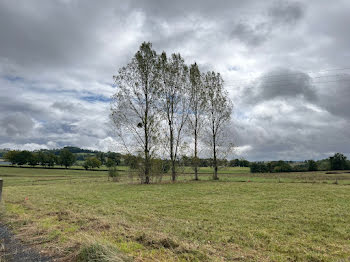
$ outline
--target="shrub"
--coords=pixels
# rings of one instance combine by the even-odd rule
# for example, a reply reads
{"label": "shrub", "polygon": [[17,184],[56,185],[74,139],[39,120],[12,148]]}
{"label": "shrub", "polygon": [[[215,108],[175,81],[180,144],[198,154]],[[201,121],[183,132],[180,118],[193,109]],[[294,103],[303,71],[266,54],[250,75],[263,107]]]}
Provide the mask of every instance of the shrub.
{"label": "shrub", "polygon": [[306,164],[300,164],[293,166],[292,169],[293,172],[304,172],[308,171],[308,165]]}
{"label": "shrub", "polygon": [[87,170],[87,169],[91,168],[91,169],[95,168],[99,168],[101,165],[102,164],[100,160],[95,157],[91,157],[87,158],[84,162],[82,166]]}
{"label": "shrub", "polygon": [[324,159],[326,160],[321,160],[317,161],[318,169],[319,170],[326,171],[331,170],[331,165],[329,159]]}
{"label": "shrub", "polygon": [[89,169],[89,165],[87,161],[84,161],[82,165],[86,171],[87,170]]}
{"label": "shrub", "polygon": [[335,155],[329,158],[332,171],[333,170],[343,170],[348,168],[347,165],[347,157],[344,155],[340,153],[336,153]]}
{"label": "shrub", "polygon": [[117,165],[117,164],[113,159],[109,158],[108,158],[106,162],[106,166],[109,168],[110,168]]}
{"label": "shrub", "polygon": [[115,166],[110,168],[109,167],[108,173],[108,177],[112,179],[112,181],[117,182],[120,180],[120,175],[116,167]]}
{"label": "shrub", "polygon": [[263,162],[255,162],[251,163],[250,167],[251,173],[263,173],[270,172],[268,166]]}
{"label": "shrub", "polygon": [[250,168],[252,173],[258,173],[277,172],[291,172],[293,171],[293,167],[292,169],[291,165],[284,161],[274,161],[272,162],[267,163],[261,162],[254,162],[250,164]]}
{"label": "shrub", "polygon": [[316,171],[318,170],[318,166],[316,161],[312,160],[308,160],[307,165],[308,163],[308,171]]}
{"label": "shrub", "polygon": [[281,160],[277,162],[273,162],[273,172],[290,172],[294,170],[292,168],[291,165],[284,161]]}
{"label": "shrub", "polygon": [[125,165],[129,166],[131,168],[129,169],[134,169],[134,170],[138,169],[140,165],[142,162],[142,158],[139,156],[135,156],[130,154],[126,154],[128,155],[125,155],[124,160]]}

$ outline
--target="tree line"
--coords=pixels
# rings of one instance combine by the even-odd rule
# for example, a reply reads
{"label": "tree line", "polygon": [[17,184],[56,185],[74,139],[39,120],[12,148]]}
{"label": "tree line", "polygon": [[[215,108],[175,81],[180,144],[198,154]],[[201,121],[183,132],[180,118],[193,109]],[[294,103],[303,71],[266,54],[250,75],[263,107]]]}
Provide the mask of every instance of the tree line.
{"label": "tree line", "polygon": [[[137,169],[143,160],[140,156],[129,154],[123,154],[116,152],[106,152],[86,150],[75,147],[65,147],[61,149],[51,149],[53,150],[43,149],[38,151],[18,150],[4,150],[4,153],[0,156],[13,165],[23,166],[24,165],[48,167],[53,167],[57,165],[63,166],[64,162],[67,166],[67,168],[73,165],[79,165],[87,169],[99,168],[103,166],[110,168],[116,167],[120,165],[127,166],[131,169]],[[231,160],[223,159],[217,159],[218,165],[224,167],[249,167],[250,162],[244,159],[235,159]],[[177,160],[177,165],[184,167],[193,167],[193,158],[183,155]],[[170,169],[170,161],[166,159],[154,158],[155,162],[161,163],[163,173],[167,173]],[[209,158],[198,158],[198,167],[211,167],[213,164],[213,159]]]}
{"label": "tree line", "polygon": [[[124,154],[113,152],[109,152],[91,151],[87,154],[81,155],[81,153],[72,153],[69,146],[62,149],[48,150],[42,150],[33,152],[25,150],[22,151],[14,150],[7,151],[1,156],[7,161],[14,165],[22,166],[27,165],[34,167],[39,165],[52,168],[56,165],[64,166],[67,168],[73,165],[80,165],[87,169],[99,168],[103,165],[110,169],[120,165],[127,166],[133,170],[137,170],[144,161],[141,155]],[[251,173],[267,173],[290,172],[320,171],[337,170],[350,170],[350,162],[344,154],[337,153],[329,158],[316,161],[314,160],[308,160],[301,162],[278,160],[280,161],[258,162],[250,162],[244,159],[234,159],[230,160],[224,159],[217,159],[217,164],[221,167],[250,167]],[[171,168],[171,161],[167,159],[153,158],[152,160],[153,166],[153,172],[159,172],[163,174],[167,174]],[[176,164],[180,167],[194,167],[193,158],[183,155],[177,160]],[[213,167],[213,159],[209,158],[198,158],[198,167]],[[81,159],[80,164],[78,160]]]}
{"label": "tree line", "polygon": [[5,160],[9,162],[13,165],[20,165],[18,166],[28,165],[34,167],[36,166],[49,167],[53,168],[56,165],[64,166],[67,168],[77,163],[77,161],[82,162],[80,165],[86,169],[90,169],[99,168],[103,165],[110,167],[116,166],[120,164],[122,158],[122,154],[113,152],[109,152],[107,153],[98,151],[82,150],[76,150],[79,148],[73,147],[66,147],[62,149],[46,150],[35,151],[33,152],[25,150],[20,151],[18,150],[14,150],[6,151],[2,156]]}
{"label": "tree line", "polygon": [[251,162],[250,167],[252,173],[262,173],[295,172],[316,171],[321,170],[319,171],[336,170],[346,170],[350,169],[350,162],[345,155],[340,153],[336,153],[336,154],[328,158],[317,161],[313,160],[307,160],[300,164],[292,165],[285,161],[279,160],[281,161],[261,162]]}
{"label": "tree line", "polygon": [[29,165],[33,167],[40,165],[44,167],[53,167],[57,165],[65,166],[67,168],[73,165],[76,161],[76,157],[73,153],[69,151],[70,150],[65,148],[60,151],[58,155],[51,152],[47,152],[41,151],[37,152],[33,152],[25,150],[21,151],[13,150],[6,152],[3,157],[7,161],[14,165]]}
{"label": "tree line", "polygon": [[137,154],[140,158],[139,168],[142,182],[147,184],[151,182],[152,172],[152,159],[160,158],[170,160],[171,180],[175,182],[177,174],[176,170],[180,155],[189,152],[194,172],[194,179],[198,181],[199,155],[206,150],[210,153],[214,170],[212,179],[218,179],[218,160],[234,146],[228,133],[232,110],[232,103],[224,87],[224,83],[220,74],[213,71],[202,73],[196,62],[188,66],[180,54],[173,54],[169,56],[164,52],[157,54],[150,43],[143,42],[128,64],[119,69],[117,74],[114,78],[117,91],[112,98],[111,109],[111,118],[115,126],[115,130],[126,150],[132,154]]}

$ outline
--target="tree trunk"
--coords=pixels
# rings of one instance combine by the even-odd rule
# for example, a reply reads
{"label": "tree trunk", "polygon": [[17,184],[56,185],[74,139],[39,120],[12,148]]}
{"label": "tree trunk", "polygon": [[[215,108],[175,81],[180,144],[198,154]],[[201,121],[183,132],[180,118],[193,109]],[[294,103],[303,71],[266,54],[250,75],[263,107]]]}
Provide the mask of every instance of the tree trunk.
{"label": "tree trunk", "polygon": [[[151,183],[150,182],[150,162],[149,151],[148,138],[149,140],[148,133],[148,87],[146,83],[145,101],[146,103],[145,113],[144,118],[145,116],[144,122],[144,126],[145,144],[145,152],[144,150],[145,156],[145,169],[144,173],[145,179],[144,183],[147,184]],[[146,82],[147,84],[147,81]]]}
{"label": "tree trunk", "polygon": [[150,163],[148,151],[146,148],[145,153],[145,169],[144,176],[145,174],[145,179],[144,183],[147,184],[151,183],[150,182]]}
{"label": "tree trunk", "polygon": [[171,166],[172,178],[172,182],[175,182],[176,178],[175,162],[174,149],[174,139],[173,132],[171,124],[171,122],[169,122],[170,128],[170,155],[172,167]]}
{"label": "tree trunk", "polygon": [[[197,180],[199,180],[198,175],[198,165],[197,150],[197,130],[196,128],[194,134],[195,138],[194,153],[194,164],[195,180],[199,181]],[[197,118],[196,121],[197,122]],[[195,124],[197,125],[197,123]]]}
{"label": "tree trunk", "polygon": [[216,143],[215,134],[213,137],[213,163],[214,171],[213,180],[217,180],[219,179],[218,176],[217,158],[216,157]]}
{"label": "tree trunk", "polygon": [[[150,161],[149,157],[148,142],[148,135],[147,130],[145,125],[145,128],[145,160],[145,169],[144,173],[145,179],[144,183],[147,184],[151,183],[150,182]],[[147,121],[144,122],[147,123]]]}
{"label": "tree trunk", "polygon": [[176,180],[176,174],[175,163],[176,165],[175,161],[172,161],[172,182],[175,182]]}

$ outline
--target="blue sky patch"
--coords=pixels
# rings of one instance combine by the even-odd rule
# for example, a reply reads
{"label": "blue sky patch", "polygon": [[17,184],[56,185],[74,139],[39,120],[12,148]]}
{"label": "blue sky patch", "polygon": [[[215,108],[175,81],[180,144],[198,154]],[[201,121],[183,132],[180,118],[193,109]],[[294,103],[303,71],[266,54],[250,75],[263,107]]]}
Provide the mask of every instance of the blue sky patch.
{"label": "blue sky patch", "polygon": [[108,103],[112,100],[108,97],[107,97],[99,95],[90,95],[88,96],[84,96],[79,99],[89,102],[103,102]]}

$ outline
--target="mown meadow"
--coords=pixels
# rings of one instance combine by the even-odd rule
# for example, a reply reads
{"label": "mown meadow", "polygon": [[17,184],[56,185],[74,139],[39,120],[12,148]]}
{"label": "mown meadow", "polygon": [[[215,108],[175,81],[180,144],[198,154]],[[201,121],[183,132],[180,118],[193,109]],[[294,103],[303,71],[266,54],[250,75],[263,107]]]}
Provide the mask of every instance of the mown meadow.
{"label": "mown meadow", "polygon": [[1,218],[24,243],[62,261],[324,261],[347,261],[350,257],[350,172],[323,172],[252,174],[246,168],[227,168],[219,172],[220,181],[211,181],[211,169],[201,169],[200,181],[194,181],[190,170],[185,170],[176,183],[171,183],[169,175],[162,178],[162,183],[143,185],[138,183],[136,173],[132,179],[129,172],[122,173],[120,182],[108,181],[107,171],[64,170],[29,168],[12,168],[0,167],[0,175],[4,180],[3,198]]}

